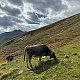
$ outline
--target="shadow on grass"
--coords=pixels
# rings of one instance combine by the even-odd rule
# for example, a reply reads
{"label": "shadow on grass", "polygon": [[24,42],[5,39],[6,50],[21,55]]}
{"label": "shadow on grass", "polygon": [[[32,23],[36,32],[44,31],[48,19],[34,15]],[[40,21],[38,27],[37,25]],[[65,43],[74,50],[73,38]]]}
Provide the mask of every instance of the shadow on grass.
{"label": "shadow on grass", "polygon": [[54,60],[50,60],[43,62],[39,65],[37,66],[33,69],[32,70],[33,72],[39,74],[47,70],[51,67],[56,65],[60,62],[59,61],[58,59]]}

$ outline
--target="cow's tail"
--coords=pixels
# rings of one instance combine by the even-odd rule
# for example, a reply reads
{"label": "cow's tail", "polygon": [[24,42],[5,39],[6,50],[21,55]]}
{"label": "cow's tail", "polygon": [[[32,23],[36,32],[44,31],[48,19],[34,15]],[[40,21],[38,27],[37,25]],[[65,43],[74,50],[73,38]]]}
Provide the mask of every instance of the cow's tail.
{"label": "cow's tail", "polygon": [[24,60],[25,62],[26,54],[26,49],[25,47],[24,54]]}

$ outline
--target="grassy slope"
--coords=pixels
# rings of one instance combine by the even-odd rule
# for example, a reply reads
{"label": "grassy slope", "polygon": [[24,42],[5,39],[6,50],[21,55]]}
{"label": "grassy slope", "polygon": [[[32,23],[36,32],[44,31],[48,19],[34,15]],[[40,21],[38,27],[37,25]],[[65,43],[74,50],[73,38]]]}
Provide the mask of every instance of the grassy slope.
{"label": "grassy slope", "polygon": [[[33,31],[25,34],[25,35],[20,38],[15,38],[10,44],[8,43],[3,46],[0,47],[0,55],[1,53],[2,57],[0,57],[2,59],[4,55],[2,54],[8,53],[16,55],[16,59],[18,56],[18,61],[14,60],[13,62],[8,63],[4,65],[1,65],[0,70],[0,75],[4,77],[0,78],[3,80],[47,80],[45,79],[52,80],[70,80],[79,80],[80,78],[80,47],[79,43],[80,45],[80,14],[78,14],[74,16],[67,19],[62,20],[54,24],[49,25],[37,30],[38,31]],[[57,61],[53,60],[49,60],[49,57],[46,58],[44,63],[43,64],[38,66],[37,62],[37,59],[35,58],[32,60],[34,68],[33,70],[30,70],[26,68],[26,64],[27,63],[23,62],[23,56],[20,56],[23,54],[24,48],[27,45],[36,44],[43,43],[49,46],[50,49],[55,51],[56,55],[57,56],[59,60]],[[17,74],[21,71],[23,72],[21,74]],[[70,58],[66,58],[67,55]],[[74,54],[77,52],[77,53],[75,56]],[[36,64],[37,66],[35,66]]]}

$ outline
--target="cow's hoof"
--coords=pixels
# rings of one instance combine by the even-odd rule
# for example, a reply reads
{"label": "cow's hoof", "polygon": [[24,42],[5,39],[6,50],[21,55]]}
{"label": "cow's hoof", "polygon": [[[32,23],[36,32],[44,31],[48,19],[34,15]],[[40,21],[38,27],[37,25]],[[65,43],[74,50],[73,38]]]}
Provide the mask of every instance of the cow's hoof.
{"label": "cow's hoof", "polygon": [[29,68],[29,66],[26,67]]}

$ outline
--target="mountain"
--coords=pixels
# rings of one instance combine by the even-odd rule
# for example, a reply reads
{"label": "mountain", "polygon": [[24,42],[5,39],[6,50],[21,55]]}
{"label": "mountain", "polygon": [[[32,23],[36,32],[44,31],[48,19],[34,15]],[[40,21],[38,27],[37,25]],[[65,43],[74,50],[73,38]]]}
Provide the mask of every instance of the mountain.
{"label": "mountain", "polygon": [[[12,53],[17,51],[17,50],[21,52],[18,54],[22,54],[23,52],[24,47],[29,45],[38,44],[42,43],[48,45],[50,47],[55,49],[69,44],[69,45],[72,44],[80,44],[80,14],[75,14],[77,15],[74,15],[65,19],[61,20],[57,22],[43,27],[36,30],[34,30],[29,32],[25,32],[22,34],[16,37],[15,36],[13,40],[9,42],[9,40],[5,45],[4,43],[4,48],[8,54],[9,51],[10,52]],[[9,46],[13,46],[9,48],[14,49],[10,51],[8,50]],[[15,32],[14,30],[13,34]],[[20,31],[21,33],[23,32],[21,31]]]}
{"label": "mountain", "polygon": [[24,32],[20,30],[15,30],[11,32],[7,32],[0,34],[0,43],[3,43],[14,37],[22,34]]}

